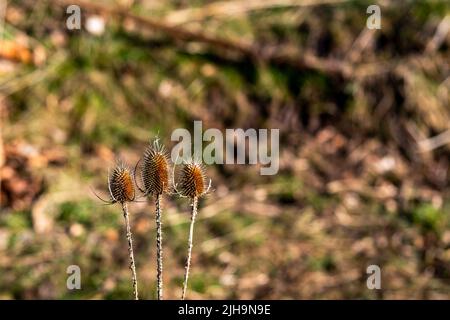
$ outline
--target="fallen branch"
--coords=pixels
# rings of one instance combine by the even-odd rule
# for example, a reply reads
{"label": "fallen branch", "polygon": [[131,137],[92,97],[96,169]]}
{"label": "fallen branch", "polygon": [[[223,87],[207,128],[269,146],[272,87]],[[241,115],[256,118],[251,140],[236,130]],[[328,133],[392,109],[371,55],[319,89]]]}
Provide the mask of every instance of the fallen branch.
{"label": "fallen branch", "polygon": [[308,51],[300,52],[296,50],[290,50],[276,46],[268,46],[262,47],[256,44],[251,44],[235,40],[229,40],[207,34],[201,31],[191,31],[179,26],[172,25],[128,12],[126,8],[117,7],[112,7],[101,4],[80,0],[49,0],[49,2],[65,6],[72,5],[77,5],[85,11],[100,13],[104,15],[114,16],[125,19],[130,19],[137,24],[158,31],[166,33],[169,36],[178,40],[198,42],[206,44],[218,49],[218,54],[223,55],[224,51],[239,53],[259,63],[279,65],[285,65],[300,70],[310,69],[347,78],[372,76],[374,74],[380,74],[388,72],[396,64],[389,62],[376,62],[358,65],[355,66],[347,61],[334,58],[321,58]]}
{"label": "fallen branch", "polygon": [[441,133],[436,136],[423,140],[418,143],[420,152],[428,152],[433,150],[450,143],[450,129]]}
{"label": "fallen branch", "polygon": [[245,14],[251,11],[271,9],[274,8],[288,8],[309,7],[313,6],[337,4],[348,2],[350,0],[249,0],[245,1],[237,0],[232,1],[226,0],[206,4],[201,7],[189,8],[185,8],[171,12],[164,19],[164,21],[173,25],[178,25],[206,19],[211,17],[230,16],[234,17]]}

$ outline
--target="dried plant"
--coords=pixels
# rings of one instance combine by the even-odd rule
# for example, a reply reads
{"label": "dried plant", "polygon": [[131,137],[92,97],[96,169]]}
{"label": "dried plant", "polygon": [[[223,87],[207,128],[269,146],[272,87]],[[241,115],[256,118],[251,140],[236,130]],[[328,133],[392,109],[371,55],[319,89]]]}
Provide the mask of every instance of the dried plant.
{"label": "dried plant", "polygon": [[192,250],[193,242],[193,236],[195,220],[198,212],[198,199],[202,196],[209,192],[211,185],[211,180],[209,180],[209,184],[207,186],[205,171],[203,165],[198,161],[191,160],[183,164],[180,175],[178,184],[173,186],[175,190],[181,197],[186,197],[191,199],[191,220],[188,239],[188,250],[185,267],[185,272],[181,299],[185,300],[191,261]]}
{"label": "dried plant", "polygon": [[133,242],[129,219],[129,215],[127,203],[135,200],[135,190],[134,186],[133,175],[128,167],[120,161],[119,161],[111,174],[108,174],[108,185],[110,196],[110,200],[105,200],[96,195],[99,199],[108,204],[121,203],[126,226],[126,234],[128,245],[130,264],[130,269],[132,273],[133,292],[135,300],[138,300],[138,288],[133,248]]}
{"label": "dried plant", "polygon": [[141,171],[141,177],[143,188],[137,187],[146,195],[153,195],[155,198],[155,211],[157,235],[156,239],[157,245],[157,296],[158,300],[163,300],[163,258],[162,235],[162,195],[165,193],[169,193],[170,185],[169,181],[170,165],[167,154],[163,145],[160,145],[158,139],[155,139],[153,143],[148,146],[144,153]]}

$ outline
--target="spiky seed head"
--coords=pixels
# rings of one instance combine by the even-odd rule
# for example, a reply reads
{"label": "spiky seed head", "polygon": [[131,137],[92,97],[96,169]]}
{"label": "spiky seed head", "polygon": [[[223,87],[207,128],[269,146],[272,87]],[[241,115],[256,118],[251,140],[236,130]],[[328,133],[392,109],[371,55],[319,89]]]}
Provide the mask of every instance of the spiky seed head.
{"label": "spiky seed head", "polygon": [[207,191],[206,178],[203,166],[199,163],[193,161],[184,164],[181,170],[179,184],[179,191],[181,195],[192,198],[201,196]]}
{"label": "spiky seed head", "polygon": [[114,202],[118,202],[122,203],[135,200],[135,189],[133,181],[131,172],[129,168],[121,162],[119,162],[109,176],[109,186],[111,201]]}
{"label": "spiky seed head", "polygon": [[170,170],[170,166],[167,154],[163,145],[160,145],[156,138],[152,145],[148,146],[144,153],[141,175],[143,185],[145,193],[148,194],[158,195],[169,192],[170,186],[170,179],[169,174]]}

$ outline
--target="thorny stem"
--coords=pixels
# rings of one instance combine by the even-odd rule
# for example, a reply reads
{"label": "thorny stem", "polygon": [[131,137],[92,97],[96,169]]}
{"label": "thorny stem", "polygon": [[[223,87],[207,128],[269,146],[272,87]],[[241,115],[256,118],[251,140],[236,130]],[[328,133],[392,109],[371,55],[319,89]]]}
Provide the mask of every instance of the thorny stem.
{"label": "thorny stem", "polygon": [[135,264],[134,257],[133,248],[133,244],[131,231],[129,219],[129,215],[128,210],[126,202],[122,203],[123,214],[125,219],[126,225],[126,235],[128,242],[128,247],[130,262],[130,269],[132,272],[133,292],[135,300],[138,300],[138,295],[137,280]]}
{"label": "thorny stem", "polygon": [[185,267],[184,283],[183,284],[182,298],[180,299],[184,300],[186,295],[187,286],[189,274],[191,260],[191,256],[193,243],[193,232],[196,216],[197,215],[198,197],[194,197],[193,196],[192,201],[191,221],[190,228],[188,242],[188,253],[186,262]]}
{"label": "thorny stem", "polygon": [[163,252],[162,245],[162,235],[161,208],[161,195],[157,194],[155,202],[156,208],[156,216],[157,236],[156,240],[157,244],[157,294],[158,300],[163,300],[163,260],[162,256]]}

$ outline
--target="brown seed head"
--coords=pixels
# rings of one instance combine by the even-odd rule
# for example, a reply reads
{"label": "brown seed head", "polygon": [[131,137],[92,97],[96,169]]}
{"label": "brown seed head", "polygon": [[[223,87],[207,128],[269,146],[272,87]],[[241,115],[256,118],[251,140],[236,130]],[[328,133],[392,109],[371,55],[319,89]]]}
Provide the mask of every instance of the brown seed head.
{"label": "brown seed head", "polygon": [[201,196],[207,192],[206,178],[203,167],[200,163],[192,162],[183,164],[180,176],[179,189],[180,195],[192,198]]}
{"label": "brown seed head", "polygon": [[122,163],[118,163],[112,172],[109,177],[109,186],[111,201],[114,202],[118,202],[122,203],[134,200],[135,196],[135,190],[133,182],[132,175],[129,168]]}
{"label": "brown seed head", "polygon": [[145,194],[157,195],[168,192],[170,187],[170,182],[169,173],[170,167],[168,157],[166,152],[164,146],[159,144],[157,139],[144,152],[142,169],[141,176]]}

